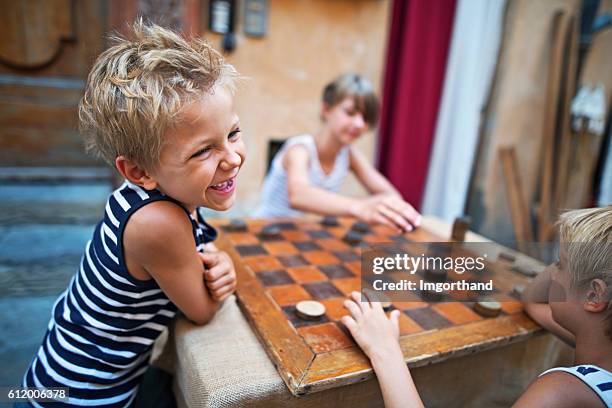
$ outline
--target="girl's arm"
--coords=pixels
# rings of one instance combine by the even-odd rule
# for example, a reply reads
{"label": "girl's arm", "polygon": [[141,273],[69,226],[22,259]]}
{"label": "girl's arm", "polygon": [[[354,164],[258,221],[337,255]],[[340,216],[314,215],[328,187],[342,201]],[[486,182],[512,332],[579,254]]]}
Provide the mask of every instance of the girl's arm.
{"label": "girl's arm", "polygon": [[399,311],[395,310],[391,314],[390,319],[386,316],[379,302],[370,303],[367,299],[361,300],[361,294],[354,291],[351,295],[352,300],[345,300],[345,306],[352,316],[343,316],[341,320],[349,330],[355,340],[369,358],[380,385],[386,408],[424,407],[403,357],[398,341],[399,335]]}
{"label": "girl's arm", "polygon": [[390,194],[401,198],[401,194],[397,190],[365,157],[359,150],[351,146],[349,149],[350,168],[364,187],[372,194]]}
{"label": "girl's arm", "polygon": [[205,284],[203,262],[195,248],[191,224],[184,210],[175,204],[167,201],[159,201],[147,205],[136,212],[129,220],[126,226],[123,239],[125,260],[130,271],[140,270],[153,278],[168,297],[183,313],[187,318],[197,324],[205,324],[211,320],[219,307],[219,303],[212,298]]}
{"label": "girl's arm", "polygon": [[[327,191],[312,185],[309,179],[309,153],[303,146],[297,145],[288,149],[283,158],[283,165],[287,174],[287,185],[289,205],[295,209],[324,215],[351,216],[366,222],[387,225],[399,231],[404,230],[412,230],[412,225],[420,224],[420,218],[414,209],[395,196],[381,195],[358,199]],[[411,226],[411,220],[415,221]]]}

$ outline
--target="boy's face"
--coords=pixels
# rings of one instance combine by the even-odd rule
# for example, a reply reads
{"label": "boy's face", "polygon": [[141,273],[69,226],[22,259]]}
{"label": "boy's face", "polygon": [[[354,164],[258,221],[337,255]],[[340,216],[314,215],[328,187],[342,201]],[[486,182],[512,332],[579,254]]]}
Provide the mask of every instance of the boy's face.
{"label": "boy's face", "polygon": [[558,262],[550,266],[551,270],[551,283],[549,287],[549,302],[553,318],[556,322],[571,332],[575,332],[576,324],[580,318],[582,307],[578,292],[570,287],[570,277],[565,249],[561,248]]}
{"label": "boy's face", "polygon": [[235,198],[236,176],[245,159],[245,147],[240,130],[239,118],[235,112],[232,94],[221,86],[217,86],[209,93],[185,106],[182,111],[180,122],[166,133],[166,143],[162,149],[159,163],[151,174],[159,190],[180,202],[192,212],[198,205],[221,211],[226,210],[232,206]]}
{"label": "boy's face", "polygon": [[336,136],[341,144],[345,145],[351,143],[362,135],[368,128],[368,124],[366,123],[362,113],[357,108],[353,98],[348,97],[332,107],[328,107],[324,108],[324,116],[326,125],[330,128],[332,134]]}

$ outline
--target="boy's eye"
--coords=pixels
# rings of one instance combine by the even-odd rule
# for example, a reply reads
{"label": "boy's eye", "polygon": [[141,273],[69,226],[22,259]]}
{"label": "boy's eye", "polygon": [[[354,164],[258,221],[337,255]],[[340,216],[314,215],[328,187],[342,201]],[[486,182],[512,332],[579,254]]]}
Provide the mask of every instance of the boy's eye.
{"label": "boy's eye", "polygon": [[237,129],[229,133],[228,138],[229,139],[236,139],[239,135],[241,131],[240,129]]}
{"label": "boy's eye", "polygon": [[208,153],[211,149],[210,147],[206,147],[199,150],[190,157],[191,158],[192,158],[204,155],[204,154]]}

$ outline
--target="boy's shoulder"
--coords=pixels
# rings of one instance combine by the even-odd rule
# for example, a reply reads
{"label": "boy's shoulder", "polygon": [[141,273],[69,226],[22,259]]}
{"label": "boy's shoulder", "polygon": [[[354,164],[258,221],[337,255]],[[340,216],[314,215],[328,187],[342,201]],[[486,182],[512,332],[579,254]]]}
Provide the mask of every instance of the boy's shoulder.
{"label": "boy's shoulder", "polygon": [[557,407],[561,408],[566,407],[605,407],[602,401],[591,388],[577,377],[567,372],[561,371],[553,371],[540,376],[534,381],[530,385],[523,395],[515,403],[514,407]]}

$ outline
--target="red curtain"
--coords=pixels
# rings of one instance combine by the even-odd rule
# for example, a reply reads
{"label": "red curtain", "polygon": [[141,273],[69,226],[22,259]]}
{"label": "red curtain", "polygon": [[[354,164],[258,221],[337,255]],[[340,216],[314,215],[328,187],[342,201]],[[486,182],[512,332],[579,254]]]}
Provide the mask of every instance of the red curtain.
{"label": "red curtain", "polygon": [[393,4],[391,28],[388,47],[383,93],[380,127],[378,165],[380,170],[415,208],[420,208],[427,174],[430,155],[442,89],[455,9],[456,0],[395,0]]}

